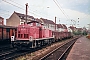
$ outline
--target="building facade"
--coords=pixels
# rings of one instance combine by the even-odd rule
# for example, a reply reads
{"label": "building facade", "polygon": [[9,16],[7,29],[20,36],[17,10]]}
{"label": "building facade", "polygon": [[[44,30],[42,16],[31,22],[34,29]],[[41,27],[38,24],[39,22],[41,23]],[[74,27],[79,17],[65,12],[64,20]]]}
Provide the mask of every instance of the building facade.
{"label": "building facade", "polygon": [[[14,11],[14,12],[10,17],[9,19],[6,19],[6,25],[9,26],[13,26],[17,27],[17,26],[25,23],[26,21],[26,15],[24,14],[18,13]],[[33,16],[31,16],[27,15],[27,22],[29,22],[35,19]]]}
{"label": "building facade", "polygon": [[[18,13],[14,11],[15,12],[11,15],[9,19],[6,19],[6,25],[9,26],[13,26],[17,27],[17,26],[25,23],[26,21],[26,15],[21,13]],[[51,20],[50,20],[43,18],[37,19],[39,18],[34,18],[33,16],[27,15],[27,22],[33,21],[34,20],[38,21],[38,22],[43,24],[43,28],[53,30],[51,31],[55,31],[55,23]],[[56,24],[56,26],[56,31],[58,28]]]}
{"label": "building facade", "polygon": [[4,25],[4,18],[0,17],[0,25]]}
{"label": "building facade", "polygon": [[51,29],[49,30],[55,31],[55,23],[51,20],[46,19],[42,18],[39,19],[42,21],[44,28]]}
{"label": "building facade", "polygon": [[[10,17],[9,19],[6,19],[6,25],[9,26],[13,26],[17,27],[17,26],[25,23],[26,19],[26,15],[21,13],[18,13],[14,11],[14,12]],[[46,19],[42,18],[38,19],[39,18],[34,18],[33,16],[27,15],[27,22],[31,22],[29,21],[35,20],[41,23],[43,23],[44,28],[47,28],[54,31],[55,29],[55,23],[51,20]]]}

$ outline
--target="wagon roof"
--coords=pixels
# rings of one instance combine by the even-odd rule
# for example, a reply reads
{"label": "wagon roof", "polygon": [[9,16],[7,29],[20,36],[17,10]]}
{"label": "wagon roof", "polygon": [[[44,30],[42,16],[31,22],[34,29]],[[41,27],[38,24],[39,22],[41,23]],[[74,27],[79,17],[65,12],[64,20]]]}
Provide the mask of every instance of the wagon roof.
{"label": "wagon roof", "polygon": [[0,25],[0,28],[17,28],[13,26],[12,26]]}

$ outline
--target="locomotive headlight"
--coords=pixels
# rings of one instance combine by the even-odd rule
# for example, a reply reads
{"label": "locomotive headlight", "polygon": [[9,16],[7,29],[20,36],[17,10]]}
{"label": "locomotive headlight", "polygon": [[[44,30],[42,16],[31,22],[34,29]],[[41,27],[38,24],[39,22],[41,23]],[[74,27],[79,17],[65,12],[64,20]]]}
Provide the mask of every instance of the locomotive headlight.
{"label": "locomotive headlight", "polygon": [[14,36],[11,36],[11,41],[14,41]]}

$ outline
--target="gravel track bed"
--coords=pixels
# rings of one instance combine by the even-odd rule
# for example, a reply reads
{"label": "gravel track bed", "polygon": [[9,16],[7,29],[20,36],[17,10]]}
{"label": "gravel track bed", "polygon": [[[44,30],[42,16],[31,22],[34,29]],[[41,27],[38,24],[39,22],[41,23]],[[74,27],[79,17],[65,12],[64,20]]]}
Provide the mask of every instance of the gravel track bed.
{"label": "gravel track bed", "polygon": [[66,39],[68,40],[63,40],[65,41],[55,43],[45,48],[43,48],[40,50],[30,53],[26,54],[27,55],[21,56],[20,57],[13,59],[16,60],[38,60],[45,55],[51,51],[58,47],[64,43],[69,41],[73,39]]}

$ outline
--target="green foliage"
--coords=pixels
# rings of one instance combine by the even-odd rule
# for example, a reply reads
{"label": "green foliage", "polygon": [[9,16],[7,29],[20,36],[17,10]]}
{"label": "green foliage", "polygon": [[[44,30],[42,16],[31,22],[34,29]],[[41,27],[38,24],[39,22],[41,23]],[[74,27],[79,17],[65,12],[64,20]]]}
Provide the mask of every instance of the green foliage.
{"label": "green foliage", "polygon": [[79,31],[73,31],[73,34],[76,35],[87,35],[87,32],[86,31],[82,31],[84,32],[77,30]]}

